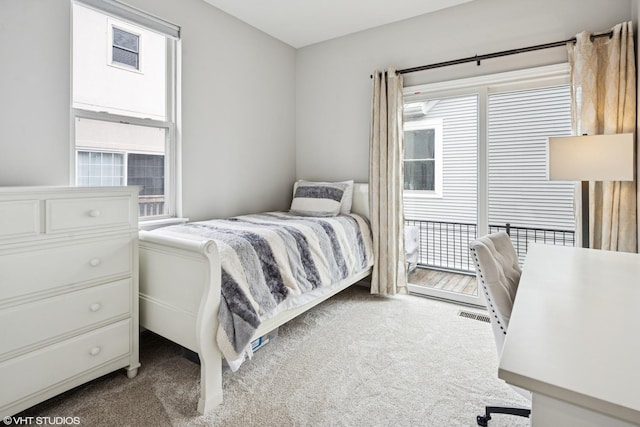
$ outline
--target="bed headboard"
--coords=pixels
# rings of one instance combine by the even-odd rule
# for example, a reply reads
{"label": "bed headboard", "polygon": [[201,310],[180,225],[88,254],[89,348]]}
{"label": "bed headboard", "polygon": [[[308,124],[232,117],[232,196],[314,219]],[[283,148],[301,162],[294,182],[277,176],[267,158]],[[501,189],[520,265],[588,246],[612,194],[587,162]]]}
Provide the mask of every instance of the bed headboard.
{"label": "bed headboard", "polygon": [[369,219],[369,196],[368,183],[354,183],[353,193],[352,212],[359,214]]}

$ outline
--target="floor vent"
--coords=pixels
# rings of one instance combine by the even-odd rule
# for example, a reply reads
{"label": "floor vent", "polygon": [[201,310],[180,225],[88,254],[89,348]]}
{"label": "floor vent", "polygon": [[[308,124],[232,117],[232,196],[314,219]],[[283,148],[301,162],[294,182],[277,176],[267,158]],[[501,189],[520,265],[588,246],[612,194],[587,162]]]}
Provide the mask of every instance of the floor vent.
{"label": "floor vent", "polygon": [[482,322],[490,323],[490,319],[488,315],[479,313],[475,313],[461,310],[458,313],[459,316],[475,320],[484,321]]}

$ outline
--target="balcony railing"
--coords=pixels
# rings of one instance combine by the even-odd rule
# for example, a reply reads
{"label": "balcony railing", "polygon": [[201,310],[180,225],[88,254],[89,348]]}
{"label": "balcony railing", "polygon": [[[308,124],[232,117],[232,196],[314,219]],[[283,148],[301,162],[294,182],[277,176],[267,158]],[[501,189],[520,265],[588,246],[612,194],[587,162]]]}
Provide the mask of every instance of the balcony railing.
{"label": "balcony railing", "polygon": [[506,225],[489,225],[489,232],[492,233],[500,231],[506,231],[510,236],[519,258],[521,266],[524,261],[528,248],[528,243],[533,242],[565,246],[575,246],[575,235],[574,231],[551,229],[544,229],[524,227],[514,227],[507,223]]}
{"label": "balcony railing", "polygon": [[[415,226],[418,230],[419,241],[418,248],[418,265],[425,267],[468,273],[475,273],[475,268],[470,256],[469,245],[477,236],[477,224],[418,220],[405,220],[405,226]],[[521,265],[524,259],[530,242],[536,242],[568,246],[575,246],[575,240],[574,231],[511,226],[509,223],[504,225],[489,225],[490,234],[501,230],[507,231],[510,236],[519,258]]]}
{"label": "balcony railing", "polygon": [[456,271],[469,272],[474,270],[474,266],[469,255],[469,244],[477,237],[477,225],[468,223],[458,223],[418,220],[405,220],[405,226],[414,226],[418,228],[418,265]]}
{"label": "balcony railing", "polygon": [[165,214],[164,209],[165,195],[155,196],[141,195],[143,196],[139,196],[139,217],[146,217],[163,215]]}

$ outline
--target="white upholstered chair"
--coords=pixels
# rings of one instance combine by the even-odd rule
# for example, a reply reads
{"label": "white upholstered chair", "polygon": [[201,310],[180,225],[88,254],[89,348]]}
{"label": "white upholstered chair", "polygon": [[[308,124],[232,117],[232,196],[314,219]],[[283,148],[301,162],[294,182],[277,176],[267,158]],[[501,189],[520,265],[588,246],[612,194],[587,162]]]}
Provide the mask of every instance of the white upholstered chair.
{"label": "white upholstered chair", "polygon": [[[489,314],[498,354],[500,356],[507,332],[512,309],[516,294],[521,274],[517,255],[509,236],[506,232],[498,232],[477,239],[470,244],[471,256],[475,263],[477,282],[485,297]],[[487,426],[492,413],[501,413],[526,417],[530,417],[530,410],[526,408],[521,408],[497,406],[485,406],[485,414],[477,416],[477,423],[481,426]],[[530,392],[513,387],[522,395],[531,399]]]}

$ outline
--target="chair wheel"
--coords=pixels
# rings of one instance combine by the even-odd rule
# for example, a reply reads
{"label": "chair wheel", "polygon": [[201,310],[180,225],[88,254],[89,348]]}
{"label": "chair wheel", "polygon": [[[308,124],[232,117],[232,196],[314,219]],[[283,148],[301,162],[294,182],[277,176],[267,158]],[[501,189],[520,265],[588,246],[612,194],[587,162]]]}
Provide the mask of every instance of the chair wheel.
{"label": "chair wheel", "polygon": [[482,427],[487,427],[488,425],[488,421],[492,418],[489,416],[483,416],[479,415],[478,417],[477,415],[477,424]]}

